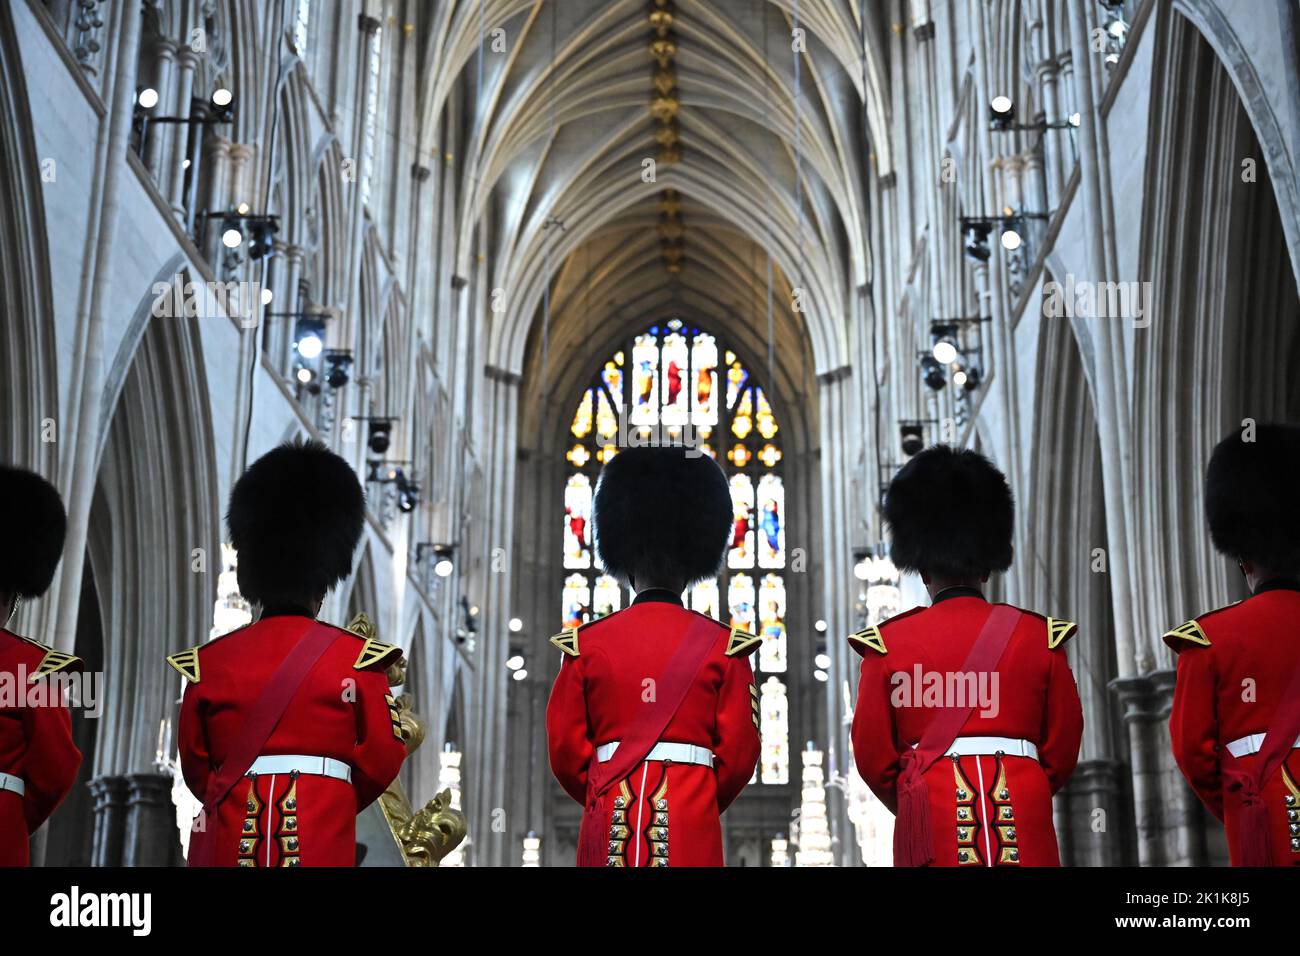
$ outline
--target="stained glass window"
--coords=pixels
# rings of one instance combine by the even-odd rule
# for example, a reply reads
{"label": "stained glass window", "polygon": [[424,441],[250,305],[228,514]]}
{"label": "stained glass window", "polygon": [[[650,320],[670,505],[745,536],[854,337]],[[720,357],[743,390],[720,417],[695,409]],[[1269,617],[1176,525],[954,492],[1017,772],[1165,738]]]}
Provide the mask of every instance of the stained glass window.
{"label": "stained glass window", "polygon": [[789,782],[788,699],[783,676],[788,668],[786,621],[786,505],[779,422],[762,383],[755,379],[738,356],[713,335],[674,318],[635,336],[601,365],[576,402],[564,454],[568,476],[564,490],[562,626],[571,627],[620,610],[631,598],[601,567],[592,549],[591,500],[600,468],[617,453],[619,443],[631,431],[648,440],[660,427],[668,440],[689,440],[720,463],[728,478],[733,506],[733,527],[722,572],[717,579],[696,584],[683,598],[687,607],[763,638],[754,662],[759,673],[762,752],[758,777],[765,785]]}

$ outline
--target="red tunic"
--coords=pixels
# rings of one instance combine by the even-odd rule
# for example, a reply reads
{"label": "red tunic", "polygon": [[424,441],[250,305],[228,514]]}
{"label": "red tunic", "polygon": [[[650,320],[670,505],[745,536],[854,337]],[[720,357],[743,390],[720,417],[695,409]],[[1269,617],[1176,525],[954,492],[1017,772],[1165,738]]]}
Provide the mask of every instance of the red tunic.
{"label": "red tunic", "polygon": [[[958,596],[944,597],[931,606],[914,609],[849,638],[863,658],[852,736],[855,761],[862,778],[889,809],[896,812],[900,754],[919,741],[936,707],[964,703],[953,695],[975,693],[978,704],[958,735],[1023,739],[1037,746],[1038,760],[1023,755],[995,754],[940,758],[926,772],[935,866],[1059,866],[1059,856],[1052,816],[1052,796],[1065,784],[1076,765],[1082,732],[1081,706],[1063,643],[1076,632],[1076,625],[1025,611],[994,673],[987,676],[982,699],[977,681],[955,682],[989,613],[990,605],[977,593],[963,588]],[[948,694],[937,693],[941,681]]]}
{"label": "red tunic", "polygon": [[[715,622],[718,636],[678,711],[660,736],[660,741],[694,744],[714,752],[714,766],[645,760],[612,789],[610,818],[600,824],[610,832],[607,866],[724,866],[720,816],[743,789],[754,772],[759,753],[757,696],[749,657],[760,639]],[[552,642],[566,651],[547,708],[547,732],[551,767],[558,781],[575,800],[586,803],[587,773],[598,745],[621,740],[653,686],[647,683],[663,672],[687,626],[702,616],[669,602],[642,600],[627,609],[556,637]]]}
{"label": "red tunic", "polygon": [[[1222,769],[1227,744],[1252,734],[1265,735],[1300,661],[1300,591],[1288,588],[1266,589],[1239,603],[1202,616],[1163,635],[1166,643],[1178,653],[1176,684],[1170,722],[1173,752],[1178,766],[1197,795],[1225,826],[1231,862],[1240,866],[1239,797],[1225,791]],[[1270,848],[1274,865],[1300,865],[1300,751],[1292,750],[1264,786],[1261,793],[1268,815]],[[1240,758],[1238,769],[1250,769],[1258,755]]]}
{"label": "red tunic", "polygon": [[[72,789],[82,756],[72,739],[70,714],[61,694],[54,701],[38,700],[34,706],[30,696],[33,680],[46,681],[52,673],[82,670],[79,659],[22,638],[0,627],[0,680],[6,685],[5,696],[14,698],[0,705],[0,772],[21,778],[26,792],[21,796],[11,790],[0,791],[0,866],[26,866],[29,862],[29,836],[41,826]],[[52,695],[56,688],[52,684],[44,691]]]}
{"label": "red tunic", "polygon": [[[215,859],[218,866],[355,866],[356,858],[355,816],[378,797],[396,776],[406,753],[384,670],[401,655],[400,649],[338,629],[346,637],[335,642],[312,667],[263,749],[262,755],[328,756],[351,766],[352,782],[317,774],[271,774],[242,778],[218,809],[219,840]],[[178,733],[182,774],[191,792],[202,801],[212,770],[219,767],[247,722],[251,709],[276,668],[315,621],[300,615],[275,615],[167,659],[188,681],[181,708]]]}

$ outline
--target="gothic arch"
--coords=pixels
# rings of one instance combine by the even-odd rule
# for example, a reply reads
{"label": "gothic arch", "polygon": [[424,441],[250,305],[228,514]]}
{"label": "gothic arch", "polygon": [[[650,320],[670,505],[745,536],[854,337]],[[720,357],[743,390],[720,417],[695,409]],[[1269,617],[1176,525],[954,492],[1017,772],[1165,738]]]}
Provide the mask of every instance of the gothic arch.
{"label": "gothic arch", "polygon": [[54,315],[42,183],[43,164],[37,156],[26,82],[11,13],[6,3],[0,13],[0,317],[0,366],[6,370],[0,382],[0,406],[6,409],[7,428],[0,442],[0,460],[32,468],[53,479],[57,443],[42,440],[43,421],[59,425],[58,375],[52,319]]}

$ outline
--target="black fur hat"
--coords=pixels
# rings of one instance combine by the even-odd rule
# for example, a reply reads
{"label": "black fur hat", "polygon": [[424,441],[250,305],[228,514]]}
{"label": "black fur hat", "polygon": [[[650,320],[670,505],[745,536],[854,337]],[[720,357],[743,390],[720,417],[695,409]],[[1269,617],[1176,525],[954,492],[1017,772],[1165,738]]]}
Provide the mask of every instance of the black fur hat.
{"label": "black fur hat", "polygon": [[238,582],[242,596],[254,602],[322,597],[351,572],[353,554],[362,533],[365,496],[352,466],[318,442],[282,444],[253,463],[237,482],[231,494],[227,518],[231,543],[238,553]]}
{"label": "black fur hat", "polygon": [[1014,515],[1013,497],[1004,475],[989,461],[977,452],[938,445],[920,452],[903,467],[890,483],[884,505],[884,515],[892,536],[891,559],[900,570],[921,571],[948,578],[969,578],[1007,569],[1011,564]]}
{"label": "black fur hat", "polygon": [[593,511],[596,549],[607,572],[627,582],[635,575],[643,585],[651,581],[685,577],[688,584],[708,579],[718,572],[726,551],[733,520],[733,508],[728,483],[719,465],[708,455],[680,447],[635,447],[622,450],[604,466],[597,485]]}
{"label": "black fur hat", "polygon": [[1213,544],[1225,555],[1258,563],[1266,570],[1289,574],[1300,573],[1300,501],[1295,490],[1300,471],[1300,426],[1256,425],[1253,441],[1245,441],[1242,432],[1236,430],[1218,444],[1211,456],[1206,475],[1205,509]]}
{"label": "black fur hat", "polygon": [[37,598],[48,589],[61,557],[66,530],[66,515],[58,492],[49,482],[33,472],[0,465],[0,523],[9,541],[9,546],[0,550],[0,593],[15,594],[25,598]]}

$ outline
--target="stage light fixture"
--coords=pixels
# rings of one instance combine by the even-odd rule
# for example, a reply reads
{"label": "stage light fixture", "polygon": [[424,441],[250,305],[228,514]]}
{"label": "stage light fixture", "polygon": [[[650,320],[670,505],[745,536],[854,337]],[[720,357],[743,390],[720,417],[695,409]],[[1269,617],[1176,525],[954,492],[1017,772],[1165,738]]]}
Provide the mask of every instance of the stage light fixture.
{"label": "stage light fixture", "polygon": [[520,618],[512,617],[508,623],[508,628],[510,632],[515,633],[521,632],[523,628],[523,622]]}
{"label": "stage light fixture", "polygon": [[400,511],[404,513],[410,513],[418,507],[420,501],[418,485],[399,472],[397,480],[398,492],[398,506]]}
{"label": "stage light fixture", "polygon": [[322,319],[305,317],[298,320],[295,327],[294,342],[295,351],[303,358],[309,360],[314,360],[320,356],[324,346],[325,324]]}
{"label": "stage light fixture", "polygon": [[906,456],[911,457],[923,450],[924,444],[923,427],[918,423],[909,423],[900,424],[900,434],[901,450]]}
{"label": "stage light fixture", "polygon": [[299,382],[305,385],[310,383],[314,377],[314,373],[307,367],[299,367],[296,373],[296,377]]}
{"label": "stage light fixture", "polygon": [[941,326],[935,328],[933,332],[934,340],[932,354],[936,361],[946,366],[956,361],[959,351],[956,344],[952,338],[953,330],[949,327]]}
{"label": "stage light fixture", "polygon": [[823,670],[819,669],[814,671],[814,678],[818,681],[824,683],[828,681],[829,677],[828,673]]}
{"label": "stage light fixture", "polygon": [[393,419],[372,419],[369,424],[368,446],[373,453],[382,455],[387,452],[391,444],[391,433],[393,425]]}
{"label": "stage light fixture", "polygon": [[1015,122],[1015,109],[1013,101],[1004,94],[993,97],[990,106],[990,116],[991,128],[995,130],[1006,130],[1012,128]]}
{"label": "stage light fixture", "polygon": [[831,660],[828,654],[823,650],[816,655],[814,661],[817,668],[825,670],[829,668],[831,663]]}
{"label": "stage light fixture", "polygon": [[156,107],[159,101],[159,95],[156,89],[147,87],[140,90],[137,98],[137,102],[140,108],[146,110],[151,110]]}
{"label": "stage light fixture", "polygon": [[814,629],[819,633],[825,633],[828,626],[826,621],[822,619],[819,619],[814,622]]}
{"label": "stage light fixture", "polygon": [[965,255],[969,260],[980,263],[987,262],[991,257],[991,250],[989,246],[989,240],[992,230],[992,225],[987,222],[976,221],[966,223],[966,240],[964,246]]}
{"label": "stage light fixture", "polygon": [[525,663],[525,659],[521,651],[516,648],[512,648],[511,656],[508,657],[505,663],[507,668],[512,671],[516,671],[524,667]]}
{"label": "stage light fixture", "polygon": [[965,370],[965,377],[963,382],[957,383],[968,392],[972,392],[979,388],[982,380],[982,376],[980,370],[974,366]]}
{"label": "stage light fixture", "polygon": [[353,362],[351,352],[344,350],[326,350],[324,354],[324,369],[323,373],[326,383],[333,389],[338,389],[347,385],[350,380],[350,373]]}
{"label": "stage light fixture", "polygon": [[446,544],[434,544],[433,551],[435,560],[433,569],[436,576],[443,578],[450,577],[454,570],[454,564],[452,558],[454,551],[454,546]]}
{"label": "stage light fixture", "polygon": [[263,305],[269,305],[272,303],[274,296],[273,290],[268,287],[261,290],[261,301]]}
{"label": "stage light fixture", "polygon": [[1023,243],[1023,238],[1016,225],[1009,223],[1001,234],[1001,243],[1004,248],[1009,251],[1014,251],[1020,248]]}
{"label": "stage light fixture", "polygon": [[516,681],[522,681],[526,679],[528,675],[527,669],[520,669],[513,672],[512,679]]}
{"label": "stage light fixture", "polygon": [[921,367],[924,384],[932,390],[938,391],[944,388],[947,382],[947,378],[943,366],[931,355],[925,355],[921,361]]}
{"label": "stage light fixture", "polygon": [[222,242],[225,247],[232,249],[238,248],[243,243],[243,236],[241,231],[236,228],[229,228],[222,233]]}

